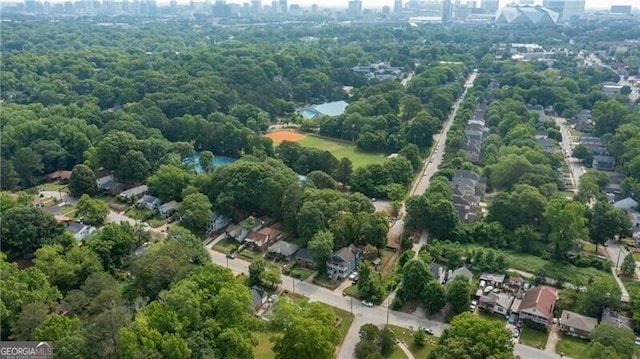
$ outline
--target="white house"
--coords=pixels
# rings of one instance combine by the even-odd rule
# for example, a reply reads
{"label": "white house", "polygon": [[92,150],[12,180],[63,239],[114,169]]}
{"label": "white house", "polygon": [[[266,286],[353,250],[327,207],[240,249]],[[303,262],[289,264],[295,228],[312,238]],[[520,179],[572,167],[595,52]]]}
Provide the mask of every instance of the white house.
{"label": "white house", "polygon": [[161,205],[162,204],[160,199],[156,197],[149,195],[144,195],[142,198],[137,201],[136,206],[142,208],[144,208],[150,210],[154,210],[158,209]]}
{"label": "white house", "polygon": [[82,241],[89,237],[92,233],[96,231],[95,227],[77,222],[69,222],[65,229],[73,235],[76,240]]}
{"label": "white house", "polygon": [[103,170],[99,170],[96,174],[96,183],[98,188],[100,189],[104,189],[105,185],[109,183],[114,181],[114,176],[112,171]]}

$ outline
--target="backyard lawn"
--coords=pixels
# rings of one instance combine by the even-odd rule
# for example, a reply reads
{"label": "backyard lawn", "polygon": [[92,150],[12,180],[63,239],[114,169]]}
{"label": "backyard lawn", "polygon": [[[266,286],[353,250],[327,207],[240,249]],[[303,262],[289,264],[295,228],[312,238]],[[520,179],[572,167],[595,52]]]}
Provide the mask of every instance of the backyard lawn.
{"label": "backyard lawn", "polygon": [[588,345],[588,341],[582,339],[576,338],[569,336],[564,336],[557,342],[555,350],[557,354],[561,353],[566,356],[573,358],[581,358],[584,351]]}
{"label": "backyard lawn", "polygon": [[491,321],[495,321],[504,324],[506,323],[506,319],[503,316],[491,314],[479,309],[477,312],[480,317],[486,320]]}
{"label": "backyard lawn", "polygon": [[614,282],[614,279],[609,271],[602,271],[591,267],[583,268],[564,263],[558,263],[528,254],[504,251],[474,244],[462,244],[462,247],[469,250],[480,248],[484,250],[492,249],[497,254],[504,254],[506,261],[508,267],[534,274],[543,269],[547,277],[555,279],[561,278],[566,281],[572,283],[588,283],[595,279],[602,281]]}
{"label": "backyard lawn", "polygon": [[[426,338],[425,345],[421,347],[418,346],[413,343],[413,331],[409,329],[397,326],[389,325],[388,327],[393,331],[396,339],[404,343],[405,343],[415,358],[426,358],[431,351],[437,346],[437,338],[427,335]],[[399,347],[395,347],[394,352],[388,357],[394,359],[407,358],[404,353]]]}
{"label": "backyard lawn", "polygon": [[526,327],[521,330],[520,343],[536,348],[544,350],[546,346],[548,335],[547,331],[540,331]]}

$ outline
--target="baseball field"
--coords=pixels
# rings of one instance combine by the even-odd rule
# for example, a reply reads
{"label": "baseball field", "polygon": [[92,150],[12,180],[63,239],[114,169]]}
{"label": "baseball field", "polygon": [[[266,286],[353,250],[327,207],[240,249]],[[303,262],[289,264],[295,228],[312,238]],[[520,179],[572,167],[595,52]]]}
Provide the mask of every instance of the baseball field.
{"label": "baseball field", "polygon": [[329,151],[338,159],[345,157],[349,158],[352,162],[354,168],[368,165],[374,163],[383,163],[385,159],[384,155],[380,153],[371,153],[362,151],[351,144],[347,142],[328,138],[311,134],[307,134],[289,130],[283,130],[266,134],[265,136],[272,139],[276,145],[283,141],[290,141],[300,143],[302,146],[316,148]]}

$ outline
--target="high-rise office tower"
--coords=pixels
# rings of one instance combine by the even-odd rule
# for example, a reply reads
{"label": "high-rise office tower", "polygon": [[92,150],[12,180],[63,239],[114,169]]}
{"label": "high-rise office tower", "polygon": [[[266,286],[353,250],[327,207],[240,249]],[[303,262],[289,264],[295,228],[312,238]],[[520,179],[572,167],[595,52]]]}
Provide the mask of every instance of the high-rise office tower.
{"label": "high-rise office tower", "polygon": [[499,0],[482,0],[481,7],[487,14],[496,14],[499,8]]}
{"label": "high-rise office tower", "polygon": [[585,0],[543,0],[543,6],[547,8],[560,14],[560,21],[566,22],[572,19],[584,15],[585,4]]}
{"label": "high-rise office tower", "polygon": [[442,22],[445,23],[450,21],[451,17],[452,7],[451,0],[444,0],[442,4]]}
{"label": "high-rise office tower", "polygon": [[280,12],[281,13],[286,14],[288,11],[288,5],[287,0],[279,0]]}
{"label": "high-rise office tower", "polygon": [[394,0],[394,13],[398,13],[402,12],[403,8],[403,4],[402,0]]}
{"label": "high-rise office tower", "polygon": [[347,12],[349,16],[354,17],[360,17],[362,14],[362,1],[358,0],[350,0],[348,3],[348,10]]}
{"label": "high-rise office tower", "polygon": [[251,3],[251,14],[260,14],[262,10],[262,5],[261,0],[252,0]]}

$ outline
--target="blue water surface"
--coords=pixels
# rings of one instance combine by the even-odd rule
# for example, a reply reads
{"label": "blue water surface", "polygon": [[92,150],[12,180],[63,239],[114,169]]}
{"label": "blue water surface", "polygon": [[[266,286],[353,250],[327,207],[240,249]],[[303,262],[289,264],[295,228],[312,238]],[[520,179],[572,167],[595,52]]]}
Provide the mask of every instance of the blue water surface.
{"label": "blue water surface", "polygon": [[[233,163],[238,160],[230,157],[222,156],[218,156],[216,155],[213,160],[213,165],[217,167],[217,166],[221,166]],[[199,161],[200,159],[200,153],[195,151],[193,158],[189,158],[185,159],[185,163],[193,163],[196,173],[202,173],[203,171]]]}

